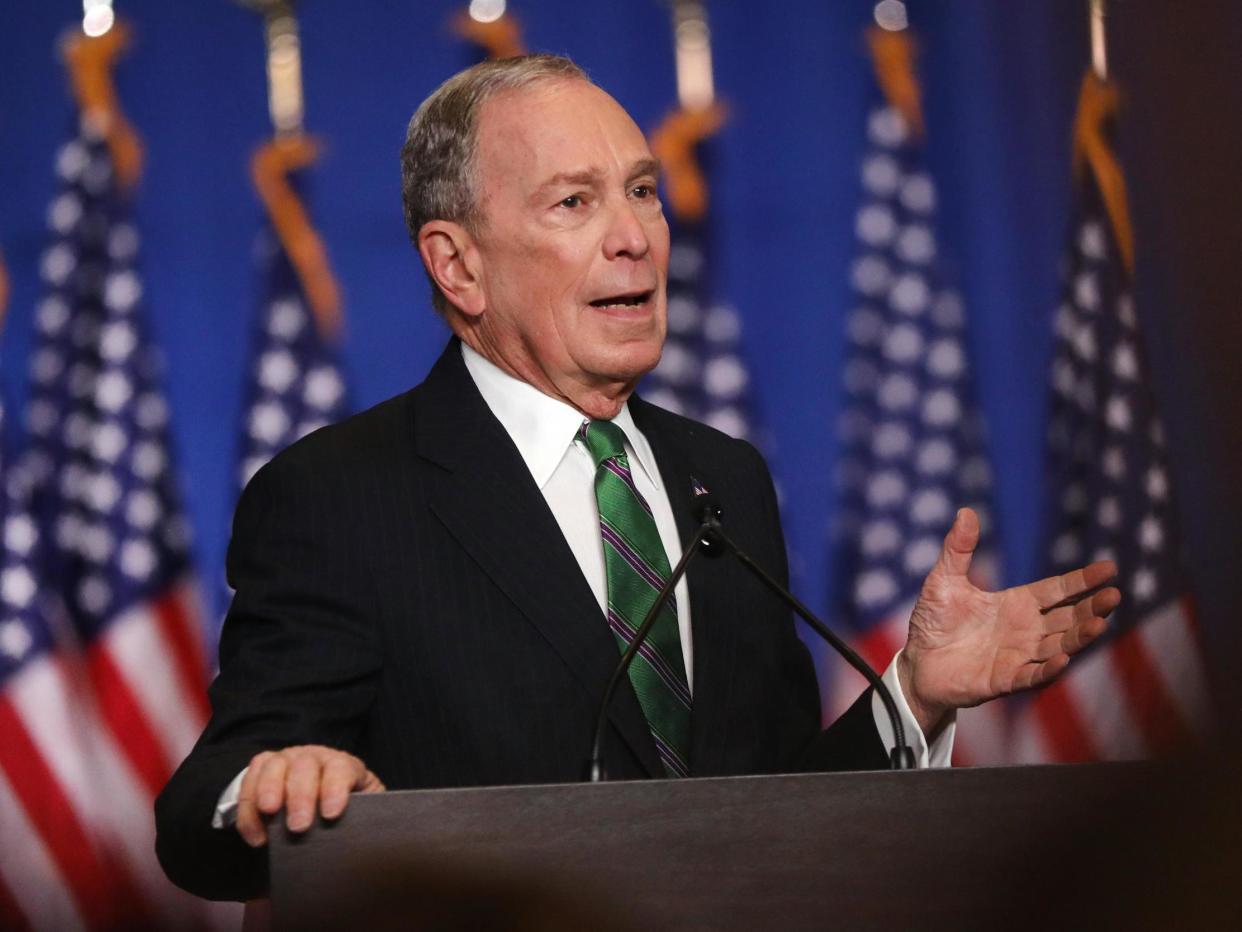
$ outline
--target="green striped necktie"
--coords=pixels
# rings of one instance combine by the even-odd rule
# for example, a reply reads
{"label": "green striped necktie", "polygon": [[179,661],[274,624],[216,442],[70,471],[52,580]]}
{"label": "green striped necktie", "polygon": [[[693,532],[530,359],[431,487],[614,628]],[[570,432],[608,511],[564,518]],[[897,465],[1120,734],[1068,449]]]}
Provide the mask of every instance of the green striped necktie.
{"label": "green striped necktie", "polygon": [[[635,487],[624,445],[625,433],[613,422],[599,420],[584,422],[579,436],[596,464],[595,488],[604,548],[608,596],[608,623],[624,653],[671,572],[650,507]],[[647,720],[666,774],[671,777],[688,776],[691,697],[686,675],[674,599],[668,599],[630,667],[629,676]]]}

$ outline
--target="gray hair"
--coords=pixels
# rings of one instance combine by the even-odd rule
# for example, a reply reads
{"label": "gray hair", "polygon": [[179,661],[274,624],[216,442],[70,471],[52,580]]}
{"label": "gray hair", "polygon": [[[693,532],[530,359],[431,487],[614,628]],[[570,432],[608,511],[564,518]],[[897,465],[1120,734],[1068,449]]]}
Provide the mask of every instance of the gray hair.
{"label": "gray hair", "polygon": [[[482,62],[449,78],[422,103],[412,117],[401,152],[402,191],[404,215],[409,236],[417,249],[419,231],[426,222],[435,219],[457,222],[473,233],[477,232],[480,219],[477,196],[477,123],[481,105],[498,93],[557,79],[591,80],[581,68],[565,56],[536,54]],[[448,302],[426,269],[432,290],[432,303],[442,315],[447,312]]]}

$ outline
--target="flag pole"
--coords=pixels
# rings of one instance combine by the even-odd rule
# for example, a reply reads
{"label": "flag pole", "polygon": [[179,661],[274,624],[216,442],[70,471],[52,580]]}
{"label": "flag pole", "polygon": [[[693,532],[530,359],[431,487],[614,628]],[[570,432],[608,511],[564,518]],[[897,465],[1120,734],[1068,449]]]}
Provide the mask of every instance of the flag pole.
{"label": "flag pole", "polygon": [[251,177],[279,241],[295,271],[322,337],[330,342],[338,338],[342,325],[341,292],[330,265],[324,241],[312,224],[301,196],[289,179],[289,175],[316,162],[321,146],[304,133],[300,43],[294,0],[235,0],[238,4],[264,16],[269,110],[275,137],[256,152],[251,162]]}
{"label": "flag pole", "polygon": [[1108,81],[1107,51],[1105,25],[1106,12],[1105,5],[1105,0],[1089,0],[1090,16],[1090,29],[1092,64],[1093,73],[1101,81]]}
{"label": "flag pole", "polygon": [[275,135],[279,138],[301,136],[303,127],[303,102],[300,45],[297,19],[294,13],[295,0],[234,0],[239,4],[263,16],[266,42],[266,62],[269,112]]}
{"label": "flag pole", "polygon": [[675,65],[679,104],[685,111],[699,111],[711,107],[715,99],[710,33],[705,7],[701,0],[673,0],[672,12],[675,46]]}

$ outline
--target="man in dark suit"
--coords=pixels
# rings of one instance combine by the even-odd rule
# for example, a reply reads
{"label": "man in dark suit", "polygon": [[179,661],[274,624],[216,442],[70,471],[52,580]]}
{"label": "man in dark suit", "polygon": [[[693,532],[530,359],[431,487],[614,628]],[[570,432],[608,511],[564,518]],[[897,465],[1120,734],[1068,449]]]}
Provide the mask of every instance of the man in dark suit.
{"label": "man in dark suit", "polygon": [[[535,56],[477,66],[445,83],[415,114],[402,156],[406,219],[454,339],[419,388],[292,446],[255,477],[239,503],[228,564],[236,595],[224,630],[208,728],[157,802],[158,855],[173,880],[204,897],[246,899],[264,890],[265,819],[285,809],[289,828],[304,831],[316,815],[338,817],[353,790],[581,780],[596,708],[622,645],[695,524],[692,497],[706,487],[727,505],[730,534],[781,579],[786,560],[771,479],[752,447],[631,397],[636,381],[657,363],[663,342],[669,238],[656,190],[658,168],[640,131],[618,105],[564,58]],[[786,610],[755,581],[725,563],[698,562],[612,706],[604,753],[613,778],[885,767],[885,728],[868,693],[829,730],[821,733],[815,675]],[[977,520],[968,510],[958,516],[912,618],[909,642],[887,674],[922,760],[947,757],[953,709],[1049,679],[1101,631],[1119,595],[1110,588],[1071,607],[1040,611],[1106,580],[1108,564],[996,594],[973,589],[965,575],[978,534]]]}

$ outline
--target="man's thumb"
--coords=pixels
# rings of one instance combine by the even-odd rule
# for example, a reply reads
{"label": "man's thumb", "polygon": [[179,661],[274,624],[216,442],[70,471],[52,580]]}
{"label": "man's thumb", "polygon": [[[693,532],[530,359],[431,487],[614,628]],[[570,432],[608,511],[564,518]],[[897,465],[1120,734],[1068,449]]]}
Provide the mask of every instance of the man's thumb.
{"label": "man's thumb", "polygon": [[979,541],[980,531],[979,519],[971,508],[961,508],[957,513],[953,523],[945,538],[939,560],[939,570],[951,576],[965,576],[969,569],[973,553]]}

